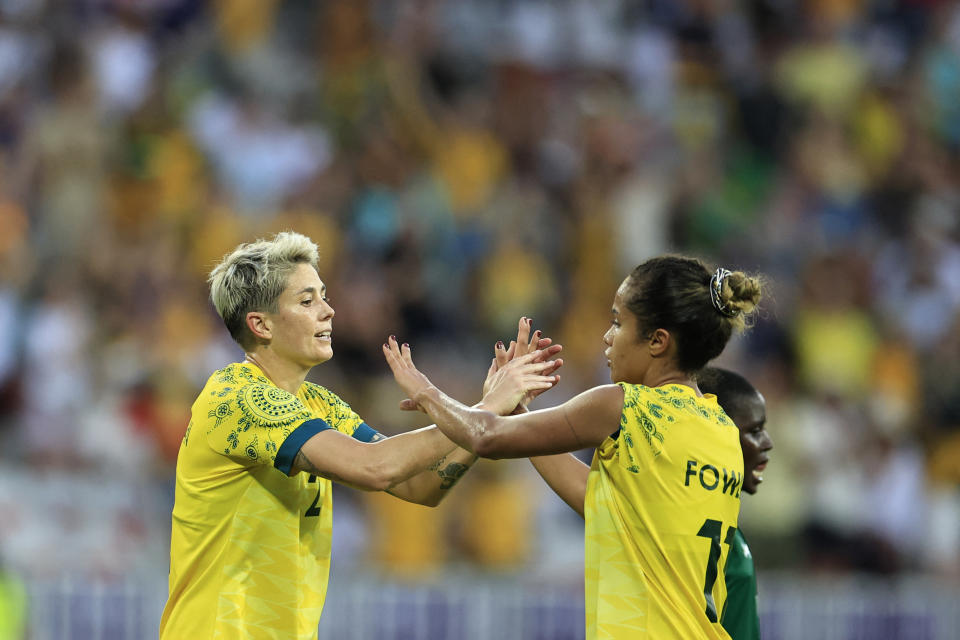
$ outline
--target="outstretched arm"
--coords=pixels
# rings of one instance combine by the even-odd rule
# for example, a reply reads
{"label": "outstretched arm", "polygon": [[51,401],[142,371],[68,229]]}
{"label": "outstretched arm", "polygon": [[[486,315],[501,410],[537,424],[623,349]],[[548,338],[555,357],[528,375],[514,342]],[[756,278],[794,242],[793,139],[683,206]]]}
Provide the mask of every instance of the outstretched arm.
{"label": "outstretched arm", "polygon": [[432,507],[437,506],[460,479],[478,459],[476,455],[459,447],[455,447],[452,451],[436,460],[425,470],[388,490],[391,495],[409,502]]}
{"label": "outstretched arm", "polygon": [[[428,506],[437,506],[478,458],[475,454],[458,446],[450,453],[437,460],[426,470],[389,489],[390,494],[407,501]],[[543,350],[544,358],[548,360],[554,358],[563,348],[559,345],[552,345],[551,338],[543,338],[538,330],[531,335],[531,320],[523,316],[519,321],[517,340],[511,343],[510,353],[500,342],[495,348],[495,357],[488,371],[483,387],[484,399],[496,383],[499,371],[507,366],[517,353],[523,354],[539,348]],[[495,413],[502,415],[511,413],[516,407],[497,406],[481,401],[486,408]],[[553,359],[552,371],[558,369],[564,363],[559,359]],[[523,348],[518,351],[514,348],[521,344]],[[406,406],[415,410],[416,406]],[[555,376],[555,380],[559,380],[559,376]]]}
{"label": "outstretched arm", "polygon": [[[513,458],[569,452],[597,445],[618,427],[623,400],[623,391],[618,385],[606,385],[592,389],[557,407],[519,415],[500,417],[488,411],[466,407],[441,392],[413,365],[409,347],[399,345],[392,339],[384,348],[384,354],[396,380],[416,405],[435,420],[437,426],[455,443],[481,457],[496,458]],[[496,397],[506,405],[517,405],[523,397],[536,390],[548,388],[555,382],[554,377],[540,374],[552,364],[537,361],[541,354],[538,350],[516,359],[516,365],[501,371],[502,377],[487,397]]]}
{"label": "outstretched arm", "polygon": [[[476,460],[477,455],[458,446],[434,426],[387,438],[379,437],[368,443],[358,441],[334,430],[326,430],[315,435],[302,446],[294,461],[292,472],[304,471],[365,490],[384,490],[404,500],[429,506],[436,506]],[[510,375],[517,364],[508,362],[498,370],[492,366],[487,375],[497,380],[485,382],[485,396],[481,406],[497,413],[510,413],[519,401],[503,395],[497,382]],[[534,341],[545,348],[539,352],[541,359],[551,357],[560,351],[560,346],[550,346],[550,339],[540,339],[538,334]],[[561,365],[562,361],[540,361],[537,365],[552,371]],[[395,338],[391,337],[391,344],[396,345]],[[525,326],[529,336],[529,321]],[[522,328],[526,319],[520,319]]]}
{"label": "outstretched arm", "polygon": [[623,399],[623,390],[617,385],[605,385],[582,393],[560,406],[517,415],[502,417],[483,410],[466,407],[432,387],[415,395],[418,403],[436,422],[437,426],[454,442],[482,457],[497,459],[548,455],[575,451],[599,445],[619,425],[619,414]]}
{"label": "outstretched arm", "polygon": [[452,453],[457,447],[435,425],[368,443],[359,441],[334,429],[327,429],[316,434],[304,443],[294,459],[291,473],[304,471],[364,490],[389,490],[430,466],[436,461]]}

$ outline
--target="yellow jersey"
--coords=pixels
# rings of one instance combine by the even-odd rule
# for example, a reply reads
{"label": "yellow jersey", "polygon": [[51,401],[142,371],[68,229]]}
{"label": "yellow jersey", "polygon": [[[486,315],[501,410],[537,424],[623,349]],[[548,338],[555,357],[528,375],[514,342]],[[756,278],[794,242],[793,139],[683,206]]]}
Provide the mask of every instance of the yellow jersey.
{"label": "yellow jersey", "polygon": [[330,427],[367,442],[378,436],[345,402],[323,387],[305,381],[295,396],[275,386],[257,366],[238,362],[213,373],[192,407],[192,416],[178,454],[172,523],[169,595],[160,623],[161,640],[238,639],[315,639],[327,588],[331,545],[331,481],[302,473],[289,477],[295,455],[311,436]]}
{"label": "yellow jersey", "polygon": [[619,383],[625,393],[620,428],[597,447],[590,468],[585,504],[585,557],[586,633],[587,640],[652,638],[681,640],[729,638],[719,622],[726,595],[723,569],[736,526],[743,478],[743,463],[738,430],[718,405],[714,395],[697,396],[692,388],[677,384],[655,388]]}

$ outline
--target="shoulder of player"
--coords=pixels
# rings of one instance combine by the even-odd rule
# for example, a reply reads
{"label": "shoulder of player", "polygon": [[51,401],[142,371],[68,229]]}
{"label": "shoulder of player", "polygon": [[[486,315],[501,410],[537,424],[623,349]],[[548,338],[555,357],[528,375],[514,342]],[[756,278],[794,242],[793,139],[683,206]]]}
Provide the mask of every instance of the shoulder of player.
{"label": "shoulder of player", "polygon": [[220,428],[232,428],[240,425],[246,430],[249,426],[291,424],[311,417],[313,413],[300,398],[278,387],[254,368],[235,363],[213,373],[192,407],[192,418],[196,423],[207,425],[208,432]]}
{"label": "shoulder of player", "polygon": [[641,384],[636,384],[624,382],[620,382],[616,384],[624,390],[624,403],[648,402],[670,402],[676,404],[680,404],[673,399],[680,398],[684,401],[692,395],[688,393],[689,388],[674,384],[652,387]]}
{"label": "shoulder of player", "polygon": [[580,393],[565,404],[567,408],[576,412],[587,411],[593,413],[600,411],[614,411],[619,414],[624,402],[624,390],[617,383],[597,386]]}
{"label": "shoulder of player", "polygon": [[617,384],[611,384],[594,387],[577,395],[558,407],[548,410],[549,415],[556,416],[563,415],[568,424],[563,428],[572,428],[580,434],[579,439],[582,443],[598,444],[618,427],[622,412],[624,392]]}
{"label": "shoulder of player", "polygon": [[209,377],[205,386],[207,388],[218,387],[238,388],[251,384],[272,384],[269,379],[253,367],[246,366],[242,363],[233,362],[224,367],[213,372]]}
{"label": "shoulder of player", "polygon": [[311,400],[319,400],[327,404],[349,405],[335,393],[327,388],[313,382],[305,381],[298,392],[297,396],[306,401]]}
{"label": "shoulder of player", "polygon": [[663,387],[649,387],[644,385],[621,382],[616,384],[621,388],[623,393],[622,405],[624,413],[639,414],[655,419],[663,418],[668,411],[668,407],[675,403],[669,399],[678,392],[674,390],[669,390]]}
{"label": "shoulder of player", "polygon": [[310,382],[305,382],[298,392],[297,397],[308,409],[328,421],[331,425],[338,429],[337,425],[348,424],[352,425],[363,421],[350,405],[335,393],[323,386]]}
{"label": "shoulder of player", "polygon": [[205,404],[217,404],[236,396],[240,391],[249,387],[255,387],[274,386],[268,379],[240,363],[231,363],[225,367],[213,372],[198,397],[197,402]]}
{"label": "shoulder of player", "polygon": [[655,387],[620,383],[624,388],[625,395],[624,404],[625,408],[634,408],[646,414],[651,418],[657,420],[663,419],[667,422],[672,422],[681,416],[690,417],[698,417],[725,426],[733,426],[732,422],[721,409],[714,396],[697,396],[693,389],[684,385],[672,384]]}

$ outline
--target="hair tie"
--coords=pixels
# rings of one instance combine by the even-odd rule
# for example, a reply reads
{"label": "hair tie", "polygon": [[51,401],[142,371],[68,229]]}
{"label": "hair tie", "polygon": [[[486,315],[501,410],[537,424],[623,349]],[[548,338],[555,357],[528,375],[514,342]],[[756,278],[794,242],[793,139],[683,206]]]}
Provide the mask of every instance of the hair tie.
{"label": "hair tie", "polygon": [[710,281],[710,293],[713,306],[723,315],[729,317],[733,317],[738,314],[738,310],[729,307],[723,303],[721,296],[723,281],[728,277],[732,275],[732,272],[723,268],[718,268],[715,272]]}

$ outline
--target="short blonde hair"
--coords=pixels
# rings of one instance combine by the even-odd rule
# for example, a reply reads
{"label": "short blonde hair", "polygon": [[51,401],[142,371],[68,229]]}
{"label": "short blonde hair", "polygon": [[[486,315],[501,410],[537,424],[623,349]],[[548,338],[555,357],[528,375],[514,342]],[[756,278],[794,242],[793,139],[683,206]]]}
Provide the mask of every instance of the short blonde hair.
{"label": "short blonde hair", "polygon": [[211,272],[209,277],[211,301],[234,339],[245,349],[250,348],[255,341],[246,324],[246,315],[252,311],[276,312],[278,299],[285,287],[288,276],[300,264],[308,264],[317,270],[318,260],[318,251],[314,242],[305,235],[285,230],[268,240],[259,239],[255,242],[242,244],[224,258]]}

